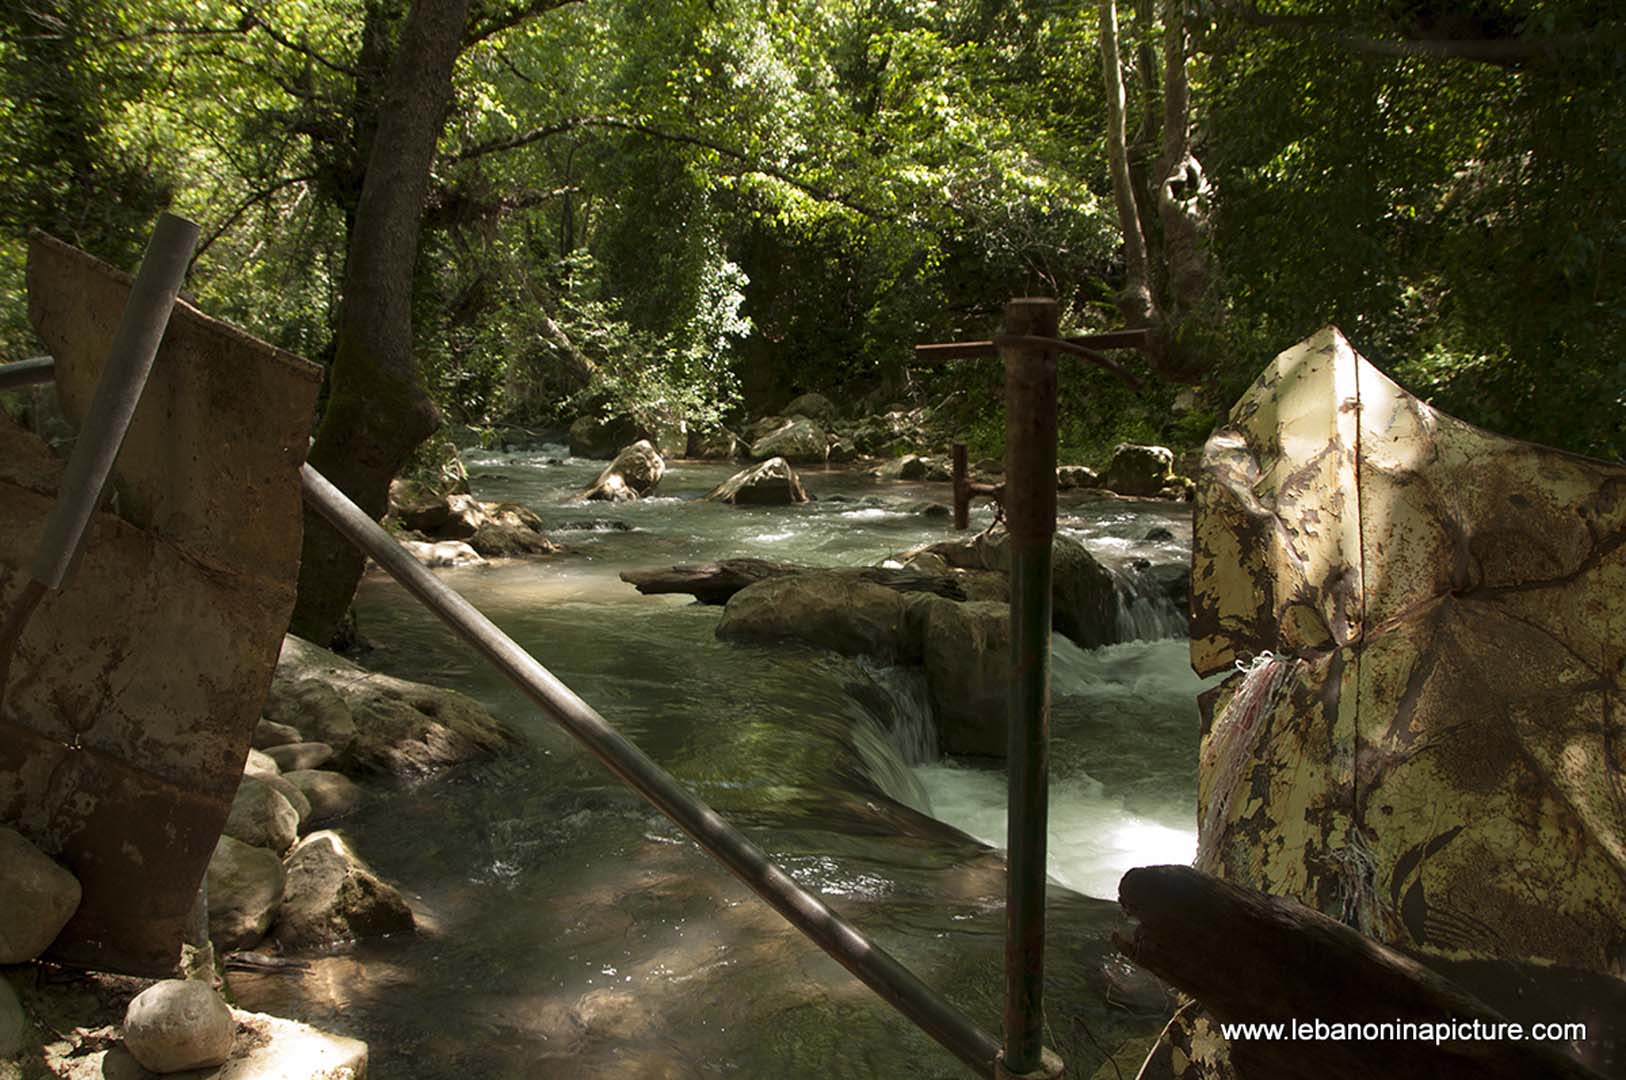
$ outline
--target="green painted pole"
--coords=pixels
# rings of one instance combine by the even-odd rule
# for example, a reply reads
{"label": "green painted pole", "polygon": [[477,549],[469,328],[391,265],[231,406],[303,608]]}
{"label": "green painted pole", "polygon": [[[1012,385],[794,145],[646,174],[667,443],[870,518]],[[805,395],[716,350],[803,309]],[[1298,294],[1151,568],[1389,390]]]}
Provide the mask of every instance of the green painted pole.
{"label": "green painted pole", "polygon": [[1059,1078],[1064,1070],[1059,1059],[1042,1045],[1048,797],[1052,547],[1056,516],[1057,378],[1054,352],[1032,339],[1054,339],[1058,328],[1057,301],[1045,298],[1011,300],[1005,308],[1004,339],[1025,339],[1000,347],[1006,375],[1007,422],[1005,512],[1011,547],[1011,680],[1008,699],[1008,781],[1006,989],[1003,1050],[996,1066],[997,1076]]}

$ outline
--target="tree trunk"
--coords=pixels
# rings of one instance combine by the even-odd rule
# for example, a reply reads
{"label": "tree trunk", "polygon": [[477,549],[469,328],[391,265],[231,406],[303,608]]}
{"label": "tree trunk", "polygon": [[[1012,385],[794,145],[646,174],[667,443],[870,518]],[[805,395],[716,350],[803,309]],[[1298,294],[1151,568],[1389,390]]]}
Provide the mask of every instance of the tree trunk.
{"label": "tree trunk", "polygon": [[1108,147],[1113,186],[1124,243],[1126,278],[1124,289],[1116,300],[1119,308],[1130,327],[1143,327],[1155,324],[1156,308],[1148,276],[1148,253],[1128,161],[1125,111],[1126,105],[1115,0],[1101,0],[1101,49],[1108,110]]}
{"label": "tree trunk", "polygon": [[1212,270],[1205,242],[1206,223],[1203,208],[1209,188],[1190,146],[1189,87],[1186,70],[1189,35],[1185,20],[1185,0],[1164,0],[1165,50],[1164,148],[1159,165],[1158,215],[1162,229],[1168,288],[1167,296],[1168,316],[1175,323],[1197,306],[1207,289]]}
{"label": "tree trunk", "polygon": [[[343,302],[326,408],[308,460],[374,518],[383,515],[389,483],[413,450],[439,426],[439,414],[423,388],[413,353],[411,294],[430,169],[451,93],[451,76],[467,23],[470,0],[414,0],[403,27],[380,108],[348,252]],[[363,568],[363,556],[312,513],[308,513],[293,631],[324,646],[332,637],[349,604]]]}

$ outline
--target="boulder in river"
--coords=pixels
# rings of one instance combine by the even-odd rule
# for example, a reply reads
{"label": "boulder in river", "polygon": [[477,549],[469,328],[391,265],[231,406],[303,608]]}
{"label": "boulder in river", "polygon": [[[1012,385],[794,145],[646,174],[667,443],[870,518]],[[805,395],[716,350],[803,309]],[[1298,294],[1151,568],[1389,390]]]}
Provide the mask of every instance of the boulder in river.
{"label": "boulder in river", "polygon": [[622,501],[640,498],[654,491],[665,473],[665,462],[649,440],[641,440],[620,451],[614,459],[582,493],[582,498],[593,501]]}
{"label": "boulder in river", "polygon": [[948,753],[1003,757],[1007,748],[1007,694],[1010,683],[1009,604],[994,602],[957,602],[933,599],[924,604],[923,661],[942,750]]}
{"label": "boulder in river", "polygon": [[810,392],[801,395],[792,400],[781,412],[786,416],[791,417],[800,416],[808,418],[826,425],[837,418],[837,410],[834,404],[824,395],[814,392]]}
{"label": "boulder in river", "polygon": [[1172,471],[1174,456],[1167,447],[1124,443],[1116,446],[1109,463],[1101,478],[1102,485],[1119,495],[1138,496],[1157,496],[1176,479]]}
{"label": "boulder in river", "polygon": [[1072,490],[1097,487],[1100,483],[1100,478],[1094,470],[1082,465],[1066,465],[1057,467],[1057,490]]}
{"label": "boulder in river", "polygon": [[324,824],[347,815],[359,806],[363,797],[362,789],[342,773],[326,770],[296,770],[285,775],[284,779],[298,788],[311,806],[309,822],[314,825]]}
{"label": "boulder in river", "polygon": [[718,638],[749,641],[794,640],[849,655],[871,655],[891,660],[914,661],[920,656],[920,625],[915,612],[922,594],[908,594],[854,577],[830,572],[814,572],[766,579],[741,590],[731,597],[716,631]]}
{"label": "boulder in river", "polygon": [[308,800],[301,791],[281,774],[259,774],[256,779],[270,786],[284,797],[295,810],[298,830],[303,831],[311,811],[311,807]]}
{"label": "boulder in river", "polygon": [[397,503],[392,493],[391,516],[411,533],[404,537],[410,550],[425,564],[451,566],[479,563],[479,556],[502,557],[553,553],[559,548],[548,539],[542,520],[527,508],[511,502],[483,502],[468,494],[454,494],[412,505]]}
{"label": "boulder in river", "polygon": [[244,775],[255,776],[276,775],[280,774],[280,769],[272,759],[262,751],[251,748],[247,753],[242,771]]}
{"label": "boulder in river", "polygon": [[[297,678],[291,664],[271,682],[264,708],[265,721],[296,733],[308,733],[311,740],[325,743],[342,755],[356,736],[355,720],[346,701],[327,680],[319,677]],[[280,772],[282,767],[262,752],[261,756],[275,771]],[[295,741],[306,742],[306,735],[300,734]]]}
{"label": "boulder in river", "polygon": [[548,538],[542,520],[532,510],[511,502],[480,503],[481,514],[473,534],[466,541],[479,555],[490,558],[505,558],[532,555],[553,554],[561,549]]}
{"label": "boulder in river", "polygon": [[[454,444],[442,434],[438,433],[418,448],[412,459],[391,482],[388,493],[388,513],[406,528],[433,534],[452,525],[458,504],[453,501],[459,497],[472,502],[468,473]],[[460,539],[465,536],[449,532],[437,538]]]}
{"label": "boulder in river", "polygon": [[886,463],[874,470],[873,474],[882,479],[893,479],[907,481],[946,481],[952,479],[952,472],[948,464],[934,458],[910,453]]}
{"label": "boulder in river", "polygon": [[791,465],[782,457],[775,457],[737,473],[708,493],[704,499],[741,505],[764,506],[789,505],[809,502],[809,497]]}
{"label": "boulder in river", "polygon": [[401,543],[417,561],[430,568],[456,568],[485,565],[487,561],[467,543],[460,540],[426,541],[417,540],[406,540]]}
{"label": "boulder in river", "polygon": [[209,937],[218,950],[225,951],[252,947],[263,938],[274,920],[282,900],[285,876],[281,858],[264,848],[245,844],[228,835],[221,835],[207,871],[207,890]]}
{"label": "boulder in river", "polygon": [[246,844],[268,849],[280,855],[291,847],[298,834],[298,813],[286,797],[261,778],[244,775],[221,832]]}
{"label": "boulder in river", "polygon": [[719,427],[702,431],[698,429],[691,431],[686,451],[688,457],[701,459],[731,461],[743,456],[744,446],[739,436],[724,428]]}
{"label": "boulder in river", "polygon": [[265,753],[277,763],[280,772],[284,773],[296,770],[310,770],[319,768],[333,757],[335,752],[333,747],[325,743],[317,741],[302,741],[268,748]]}
{"label": "boulder in river", "polygon": [[[342,705],[355,734],[336,760],[336,768],[351,774],[391,773],[411,777],[436,768],[492,753],[511,745],[518,737],[474,700],[458,692],[369,671],[293,635],[286,636],[268,700],[277,703],[276,718],[316,737],[326,729],[344,730],[337,706]],[[320,720],[303,720],[298,710],[301,702],[312,703]],[[329,694],[300,685],[307,680],[317,680],[335,693]]]}
{"label": "boulder in river", "polygon": [[353,851],[345,838],[334,830],[322,830],[305,837],[285,860],[286,878],[282,908],[272,934],[286,948],[300,948],[412,930],[415,918],[397,890],[379,878]]}
{"label": "boulder in river", "polygon": [[[1114,576],[1080,542],[1058,534],[1052,548],[1053,627],[1086,648],[1117,642],[1118,591]],[[901,564],[929,569],[941,565],[967,571],[996,571],[1006,579],[1006,597],[1011,557],[1008,532],[1002,527],[987,532],[918,546],[898,556]],[[988,590],[978,587],[978,595],[991,596]],[[934,563],[921,561],[928,557],[941,561]]]}
{"label": "boulder in river", "polygon": [[571,454],[578,458],[611,459],[620,448],[648,436],[648,432],[629,417],[606,418],[588,415],[578,418],[569,428],[569,445]]}
{"label": "boulder in river", "polygon": [[262,751],[270,747],[303,741],[303,736],[296,728],[263,718],[256,725],[251,746]]}
{"label": "boulder in river", "polygon": [[19,999],[9,980],[0,977],[0,1064],[21,1054],[31,1025]]}
{"label": "boulder in river", "polygon": [[918,409],[910,410],[894,408],[882,414],[864,417],[856,421],[850,429],[850,439],[856,451],[862,454],[883,455],[896,452],[897,448],[920,444],[924,412]]}
{"label": "boulder in river", "polygon": [[123,1025],[125,1047],[147,1071],[164,1074],[219,1066],[231,1055],[236,1025],[228,1005],[206,981],[173,979],[156,982],[131,1000]]}
{"label": "boulder in river", "polygon": [[51,944],[78,908],[81,900],[81,887],[74,875],[47,856],[15,829],[0,826],[0,913],[0,964],[18,964],[32,961]]}
{"label": "boulder in river", "polygon": [[781,457],[795,464],[825,464],[828,458],[828,438],[824,429],[814,420],[799,415],[780,419],[778,425],[766,431],[754,440],[750,449],[751,459],[759,460]]}

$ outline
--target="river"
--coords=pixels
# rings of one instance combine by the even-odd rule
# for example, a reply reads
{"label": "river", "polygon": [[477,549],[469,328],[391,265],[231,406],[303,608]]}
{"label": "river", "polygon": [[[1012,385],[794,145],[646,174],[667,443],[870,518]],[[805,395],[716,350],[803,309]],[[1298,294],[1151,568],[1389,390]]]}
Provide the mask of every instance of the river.
{"label": "river", "polygon": [[[419,934],[359,943],[321,955],[305,978],[234,973],[230,989],[241,1003],[369,1040],[374,1075],[403,1080],[543,1077],[945,1077],[969,1075],[950,1055],[893,1013],[635,797],[389,580],[372,574],[357,595],[362,631],[377,643],[369,667],[466,691],[526,734],[523,750],[419,783],[374,790],[364,810],[342,826],[375,869],[401,887],[419,915]],[[438,572],[676,777],[746,831],[779,862],[996,1035],[1001,988],[1003,772],[990,762],[938,759],[920,674],[795,645],[745,646],[715,640],[720,611],[679,596],[643,597],[618,579],[620,570],[746,555],[823,565],[867,564],[949,532],[948,518],[924,510],[947,499],[947,484],[886,482],[843,469],[802,473],[815,502],[791,508],[736,508],[697,500],[732,470],[718,463],[674,462],[655,497],[628,504],[582,504],[573,497],[601,466],[548,448],[467,455],[477,495],[532,506],[570,553],[550,559]],[[1133,864],[1189,861],[1195,848],[1196,693],[1177,614],[1144,596],[1126,606],[1123,622],[1143,639],[1085,652],[1061,636],[1055,644],[1047,993],[1049,1039],[1079,1076],[1089,1076],[1110,1052],[1146,1045],[1163,1022],[1163,996],[1113,955],[1116,878]],[[1066,496],[1062,528],[1115,568],[1186,561],[1191,537],[1185,506]]]}

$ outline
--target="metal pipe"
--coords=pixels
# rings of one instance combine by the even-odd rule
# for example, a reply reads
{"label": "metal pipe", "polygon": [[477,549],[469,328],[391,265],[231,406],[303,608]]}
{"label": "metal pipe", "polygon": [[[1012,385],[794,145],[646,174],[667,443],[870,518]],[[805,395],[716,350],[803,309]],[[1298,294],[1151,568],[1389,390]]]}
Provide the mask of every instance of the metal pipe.
{"label": "metal pipe", "polygon": [[600,715],[460,595],[434,577],[376,523],[307,463],[301,476],[305,500],[342,535],[367,554],[493,664],[612,771],[683,830],[812,941],[885,1000],[981,1076],[992,1077],[998,1042],[870,939],[793,880],[746,837],[688,791],[606,722]]}
{"label": "metal pipe", "polygon": [[0,391],[10,390],[30,385],[51,382],[55,376],[55,362],[53,357],[43,356],[0,365]]}
{"label": "metal pipe", "polygon": [[1011,547],[1011,681],[1008,694],[1008,812],[1004,1043],[999,1068],[1006,1075],[1049,1074],[1048,1065],[1057,1060],[1042,1047],[1048,790],[1052,544],[1056,518],[1057,390],[1056,360],[1048,341],[1056,336],[1059,310],[1054,299],[1018,299],[1007,304],[1001,353],[1005,366],[1007,428],[1005,512]]}
{"label": "metal pipe", "polygon": [[971,495],[967,459],[967,446],[963,443],[957,442],[952,445],[953,523],[955,529],[962,531],[969,528],[969,504]]}

